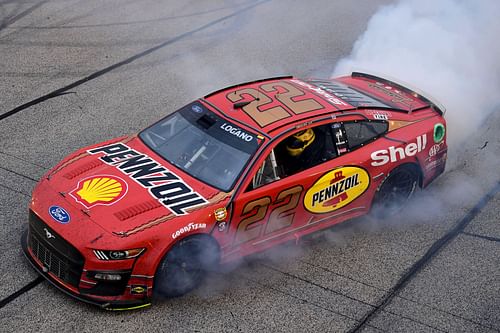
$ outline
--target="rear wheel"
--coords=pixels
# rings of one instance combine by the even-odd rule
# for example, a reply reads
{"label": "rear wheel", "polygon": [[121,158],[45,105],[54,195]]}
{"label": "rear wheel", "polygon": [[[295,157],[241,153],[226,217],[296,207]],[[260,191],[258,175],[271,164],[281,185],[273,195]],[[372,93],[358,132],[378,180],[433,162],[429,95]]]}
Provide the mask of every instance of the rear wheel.
{"label": "rear wheel", "polygon": [[194,235],[181,240],[170,249],[162,260],[157,269],[154,282],[154,291],[156,295],[167,297],[177,297],[185,294],[197,287],[203,280],[207,271],[211,270],[218,264],[219,254],[219,249],[215,241],[206,235]]}
{"label": "rear wheel", "polygon": [[372,215],[378,218],[385,218],[395,214],[403,208],[406,203],[411,197],[415,190],[419,179],[419,173],[417,167],[411,164],[405,164],[393,169],[384,180],[377,191],[374,198],[371,211]]}

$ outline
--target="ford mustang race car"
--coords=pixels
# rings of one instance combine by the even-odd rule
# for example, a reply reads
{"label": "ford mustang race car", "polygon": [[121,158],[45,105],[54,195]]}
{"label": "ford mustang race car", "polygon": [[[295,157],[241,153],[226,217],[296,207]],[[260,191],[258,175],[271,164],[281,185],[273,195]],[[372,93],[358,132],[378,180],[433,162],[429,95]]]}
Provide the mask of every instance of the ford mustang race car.
{"label": "ford mustang race car", "polygon": [[444,109],[419,93],[393,81],[369,74],[356,73],[335,79],[300,79],[293,77],[270,78],[229,87],[196,100],[135,135],[122,137],[81,149],[67,157],[45,175],[34,189],[29,211],[29,227],[23,235],[21,243],[26,256],[38,272],[60,289],[79,299],[107,309],[134,308],[149,305],[154,294],[169,297],[183,295],[199,285],[208,270],[219,265],[329,227],[343,221],[368,213],[382,219],[401,210],[417,187],[425,187],[444,171],[447,151]]}

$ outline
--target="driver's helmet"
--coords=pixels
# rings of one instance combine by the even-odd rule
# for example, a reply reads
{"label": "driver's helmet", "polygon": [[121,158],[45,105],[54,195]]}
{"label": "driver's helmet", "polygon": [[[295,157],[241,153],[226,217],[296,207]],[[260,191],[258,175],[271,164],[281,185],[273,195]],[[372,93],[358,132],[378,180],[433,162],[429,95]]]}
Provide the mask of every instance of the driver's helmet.
{"label": "driver's helmet", "polygon": [[311,129],[307,129],[298,132],[289,138],[286,145],[286,149],[289,155],[294,157],[298,156],[313,142],[315,138],[315,132]]}

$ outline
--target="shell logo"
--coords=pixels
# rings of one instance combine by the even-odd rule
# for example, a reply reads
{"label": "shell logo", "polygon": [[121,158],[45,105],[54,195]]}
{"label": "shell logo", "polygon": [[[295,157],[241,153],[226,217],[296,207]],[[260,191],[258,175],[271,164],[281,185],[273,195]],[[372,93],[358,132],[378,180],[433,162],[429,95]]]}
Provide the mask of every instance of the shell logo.
{"label": "shell logo", "polygon": [[335,169],[327,173],[317,180],[313,185],[306,193],[304,199],[304,205],[307,210],[313,213],[326,213],[334,211],[343,207],[350,203],[363,194],[369,188],[370,182],[370,176],[364,169],[357,167],[349,166]]}
{"label": "shell logo", "polygon": [[98,205],[110,205],[115,203],[125,195],[128,189],[127,183],[119,177],[107,175],[101,175],[97,176],[93,176],[79,181],[77,187],[69,194],[74,197],[76,201],[88,208]]}

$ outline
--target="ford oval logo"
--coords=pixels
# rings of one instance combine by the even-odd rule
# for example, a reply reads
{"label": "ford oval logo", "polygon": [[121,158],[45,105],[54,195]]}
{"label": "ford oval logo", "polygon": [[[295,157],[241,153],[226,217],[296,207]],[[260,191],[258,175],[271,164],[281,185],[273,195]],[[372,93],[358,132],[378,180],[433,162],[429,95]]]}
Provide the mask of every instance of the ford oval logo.
{"label": "ford oval logo", "polygon": [[201,106],[194,104],[196,105],[193,105],[191,109],[193,109],[191,110],[197,113],[202,113],[203,111],[202,107],[199,107]]}
{"label": "ford oval logo", "polygon": [[52,217],[55,220],[60,223],[65,224],[70,222],[70,216],[68,212],[63,208],[58,206],[51,206],[49,209],[49,213]]}

